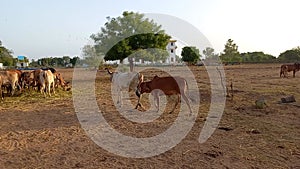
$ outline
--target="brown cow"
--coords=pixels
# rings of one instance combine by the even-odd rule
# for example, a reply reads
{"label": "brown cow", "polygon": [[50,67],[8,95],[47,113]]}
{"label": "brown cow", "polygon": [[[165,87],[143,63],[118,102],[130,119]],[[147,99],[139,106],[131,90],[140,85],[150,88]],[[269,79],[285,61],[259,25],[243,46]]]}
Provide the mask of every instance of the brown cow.
{"label": "brown cow", "polygon": [[154,96],[154,100],[156,100],[156,106],[158,112],[159,110],[159,96],[164,94],[167,95],[177,95],[178,97],[177,101],[175,105],[170,113],[174,111],[180,100],[180,96],[182,96],[188,106],[191,114],[192,112],[191,108],[190,106],[188,96],[187,98],[188,86],[187,82],[184,78],[178,77],[160,77],[156,76],[150,81],[141,83],[138,88],[141,94],[146,93],[150,93]]}
{"label": "brown cow", "polygon": [[69,82],[66,82],[62,76],[61,73],[55,72],[57,73],[53,73],[55,76],[55,87],[58,87],[59,85],[64,89],[62,90],[67,90],[67,91],[71,89],[71,85],[70,87]]}
{"label": "brown cow", "polygon": [[0,72],[0,75],[2,79],[2,83],[1,87],[3,86],[7,86],[12,89],[11,90],[10,92],[12,97],[13,93],[14,94],[16,86],[19,86],[17,87],[21,88],[19,85],[19,76],[17,72],[18,71],[10,70],[6,70],[8,71]]}
{"label": "brown cow", "polygon": [[287,64],[281,65],[280,73],[280,77],[282,77],[283,74],[283,77],[287,77],[287,73],[291,71],[293,71],[293,77],[295,77],[295,73],[300,70],[300,63],[296,63],[292,64]]}
{"label": "brown cow", "polygon": [[0,78],[0,96],[2,101],[4,98],[4,94],[2,90],[3,80],[1,75]]}

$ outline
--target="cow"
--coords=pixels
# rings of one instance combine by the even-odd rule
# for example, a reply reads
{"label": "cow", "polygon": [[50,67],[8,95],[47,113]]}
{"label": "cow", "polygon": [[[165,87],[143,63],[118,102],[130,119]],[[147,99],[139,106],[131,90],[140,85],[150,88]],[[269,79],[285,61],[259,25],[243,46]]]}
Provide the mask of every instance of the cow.
{"label": "cow", "polygon": [[283,74],[283,77],[287,77],[287,73],[291,71],[293,71],[293,77],[295,77],[295,73],[300,70],[300,63],[296,63],[292,64],[285,64],[281,65],[280,74],[280,76],[281,78]]}
{"label": "cow", "polygon": [[3,81],[1,74],[0,77],[0,96],[2,101],[4,98],[4,94],[2,89]]}
{"label": "cow", "polygon": [[138,98],[138,104],[136,105],[136,109],[137,108],[140,101],[140,94],[138,88],[137,88],[140,83],[143,82],[144,77],[141,73],[133,72],[112,72],[107,68],[105,68],[110,76],[110,79],[113,84],[116,88],[117,94],[118,92],[118,97],[117,104],[120,106],[122,106],[122,90],[124,90],[126,89],[130,91],[134,91]]}
{"label": "cow", "polygon": [[62,76],[61,73],[56,72],[55,74],[54,72],[55,78],[55,87],[58,87],[60,85],[63,89],[64,90],[70,91],[69,90],[71,89],[71,85],[70,87],[69,82],[66,82]]}
{"label": "cow", "polygon": [[47,92],[50,97],[51,95],[51,86],[53,90],[53,94],[55,94],[55,86],[54,86],[55,84],[54,79],[55,77],[53,73],[49,70],[44,70],[44,71],[42,70],[39,75],[39,82],[41,85],[40,92],[45,94],[44,95],[45,97]]}
{"label": "cow", "polygon": [[30,73],[32,72],[28,72],[28,71],[26,72],[22,72],[20,80],[21,82],[21,86],[24,90],[27,86],[28,88],[29,90],[30,88],[30,87],[34,81],[34,78],[32,74]]}
{"label": "cow", "polygon": [[[156,103],[155,105],[157,109],[158,112],[159,110],[159,96],[164,94],[168,96],[171,95],[177,95],[177,101],[174,106],[171,112],[170,113],[174,112],[174,111],[176,107],[180,101],[180,96],[182,96],[188,107],[190,111],[191,114],[192,112],[189,102],[188,95],[188,86],[187,82],[184,78],[180,77],[159,77],[156,75],[151,81],[143,82],[138,86],[138,89],[141,95],[144,93],[151,93],[154,97],[154,102],[156,99]],[[138,104],[142,105],[139,103],[138,103]]]}
{"label": "cow", "polygon": [[11,70],[6,70],[8,71],[0,72],[0,75],[2,79],[2,83],[1,87],[4,86],[8,87],[11,95],[12,96],[14,95],[15,89],[17,86],[21,89],[20,85],[19,84],[19,75],[17,71]]}

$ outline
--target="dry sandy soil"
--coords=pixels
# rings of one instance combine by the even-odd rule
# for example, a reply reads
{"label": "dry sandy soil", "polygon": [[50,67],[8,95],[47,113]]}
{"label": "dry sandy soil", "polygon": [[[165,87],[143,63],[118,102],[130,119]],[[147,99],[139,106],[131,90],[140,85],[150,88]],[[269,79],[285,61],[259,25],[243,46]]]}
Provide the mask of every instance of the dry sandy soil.
{"label": "dry sandy soil", "polygon": [[[225,109],[217,130],[213,134],[205,143],[200,144],[198,140],[201,129],[206,120],[211,98],[210,83],[205,67],[190,67],[198,83],[201,99],[198,116],[193,127],[186,137],[177,145],[167,152],[148,158],[128,158],[116,155],[98,146],[90,139],[82,128],[76,115],[73,104],[71,91],[58,91],[54,96],[45,98],[37,92],[26,92],[14,97],[7,97],[0,105],[0,168],[104,168],[240,168],[281,168],[300,169],[300,103],[300,72],[296,73],[296,77],[283,78],[279,77],[279,64],[266,64],[262,65],[234,65],[225,67],[227,84],[233,83],[233,98],[227,97]],[[157,119],[152,122],[140,124],[128,120],[119,114],[112,101],[110,89],[111,85],[108,74],[104,71],[98,71],[96,82],[96,90],[97,102],[105,118],[112,127],[119,132],[134,137],[151,137],[164,131],[177,119],[178,109],[171,114],[167,113],[174,104],[173,100],[168,98],[167,110]],[[279,104],[281,98],[293,94],[298,102],[286,104]],[[263,109],[258,109],[254,106],[255,100],[263,97],[268,105]],[[141,72],[149,79],[156,74],[161,76],[165,74],[156,69]],[[65,79],[71,81],[73,69],[61,69],[60,72],[64,75]],[[147,109],[149,106],[148,97],[144,97],[142,101]],[[130,100],[135,104],[137,100],[132,93]]]}

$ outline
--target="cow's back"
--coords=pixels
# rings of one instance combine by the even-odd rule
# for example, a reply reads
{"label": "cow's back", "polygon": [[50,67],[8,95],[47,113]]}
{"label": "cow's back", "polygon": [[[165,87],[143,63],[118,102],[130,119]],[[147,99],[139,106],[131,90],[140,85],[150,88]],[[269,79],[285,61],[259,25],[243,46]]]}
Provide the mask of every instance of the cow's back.
{"label": "cow's back", "polygon": [[181,90],[185,88],[186,84],[185,80],[183,78],[179,77],[154,77],[154,78],[151,82],[151,86],[152,90],[158,89],[161,90],[167,95],[177,94],[180,93]]}

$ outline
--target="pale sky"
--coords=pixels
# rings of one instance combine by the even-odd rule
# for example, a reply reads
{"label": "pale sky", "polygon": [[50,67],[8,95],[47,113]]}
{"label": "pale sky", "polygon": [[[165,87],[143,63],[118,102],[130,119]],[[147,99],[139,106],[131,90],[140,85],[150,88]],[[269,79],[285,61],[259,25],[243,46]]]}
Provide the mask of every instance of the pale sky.
{"label": "pale sky", "polygon": [[222,52],[226,42],[230,37],[238,45],[240,52],[249,52],[260,51],[277,56],[282,52],[295,47],[300,46],[300,12],[299,8],[300,4],[300,0],[285,0],[281,1],[275,0],[190,0],[152,0],[150,1],[116,0],[107,1],[97,0],[5,0],[0,0],[0,7],[1,11],[0,20],[0,39],[6,48],[13,50],[15,56],[24,55],[31,59],[54,56],[80,56],[82,47],[88,43],[90,35],[99,31],[106,21],[106,16],[116,17],[120,16],[124,11],[132,11],[142,13],[158,13],[170,15],[180,18],[190,23],[205,35],[217,53]]}

